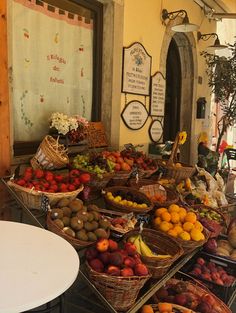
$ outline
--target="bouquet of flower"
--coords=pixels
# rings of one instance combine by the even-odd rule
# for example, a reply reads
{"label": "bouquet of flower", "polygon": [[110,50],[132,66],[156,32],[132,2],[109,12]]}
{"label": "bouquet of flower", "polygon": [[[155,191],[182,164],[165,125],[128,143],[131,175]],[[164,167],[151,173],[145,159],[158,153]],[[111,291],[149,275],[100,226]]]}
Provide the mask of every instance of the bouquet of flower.
{"label": "bouquet of flower", "polygon": [[76,143],[80,141],[85,139],[87,135],[88,122],[85,118],[78,116],[74,116],[70,117],[67,115],[63,113],[56,112],[51,114],[50,121],[50,128],[51,128],[55,129],[58,133],[63,135],[68,136],[71,142]]}

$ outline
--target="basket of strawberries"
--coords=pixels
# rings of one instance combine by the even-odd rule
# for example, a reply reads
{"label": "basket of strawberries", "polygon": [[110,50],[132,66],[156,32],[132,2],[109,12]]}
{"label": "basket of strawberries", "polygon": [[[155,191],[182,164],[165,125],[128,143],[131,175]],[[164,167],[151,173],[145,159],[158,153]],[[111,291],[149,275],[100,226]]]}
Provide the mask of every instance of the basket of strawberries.
{"label": "basket of strawberries", "polygon": [[34,170],[32,167],[27,167],[24,172],[20,177],[16,178],[11,178],[7,183],[14,191],[25,205],[31,209],[36,209],[40,210],[42,207],[42,202],[45,197],[48,197],[49,204],[53,205],[61,199],[65,197],[72,200],[77,197],[77,196],[84,188],[83,184],[88,182],[91,179],[87,175],[85,176],[77,170],[72,170],[65,175],[60,174],[45,170],[39,169]]}

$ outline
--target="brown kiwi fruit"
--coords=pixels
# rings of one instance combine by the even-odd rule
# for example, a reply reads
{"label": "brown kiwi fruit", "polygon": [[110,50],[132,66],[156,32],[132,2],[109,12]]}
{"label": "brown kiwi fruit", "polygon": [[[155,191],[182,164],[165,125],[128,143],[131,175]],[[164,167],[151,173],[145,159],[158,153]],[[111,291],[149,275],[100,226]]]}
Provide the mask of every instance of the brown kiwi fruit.
{"label": "brown kiwi fruit", "polygon": [[100,219],[99,222],[100,227],[106,230],[106,229],[110,228],[111,224],[109,220],[107,219]]}
{"label": "brown kiwi fruit", "polygon": [[62,219],[63,217],[63,213],[62,209],[58,208],[53,208],[50,213],[50,215],[51,219],[55,220],[56,219]]}
{"label": "brown kiwi fruit", "polygon": [[82,200],[75,198],[77,199],[72,200],[69,204],[68,206],[72,209],[72,212],[77,212],[83,209],[83,204]]}
{"label": "brown kiwi fruit", "polygon": [[62,219],[62,220],[64,224],[64,226],[69,226],[70,224],[70,218],[68,216],[64,216]]}
{"label": "brown kiwi fruit", "polygon": [[99,212],[95,211],[91,211],[92,215],[93,214],[95,222],[96,221],[97,221],[101,218],[101,214]]}
{"label": "brown kiwi fruit", "polygon": [[108,239],[108,235],[106,231],[104,229],[100,228],[99,228],[94,231],[94,232],[98,239],[99,238],[103,238]]}
{"label": "brown kiwi fruit", "polygon": [[93,204],[89,204],[87,207],[89,212],[90,211],[95,211],[99,212],[99,207],[97,205]]}
{"label": "brown kiwi fruit", "polygon": [[73,230],[77,231],[82,229],[84,225],[83,221],[81,220],[77,217],[72,217],[70,221],[70,225]]}
{"label": "brown kiwi fruit", "polygon": [[66,198],[62,198],[62,199],[58,201],[57,206],[60,208],[68,206],[68,205],[70,202],[70,200]]}
{"label": "brown kiwi fruit", "polygon": [[76,213],[76,216],[83,221],[86,222],[88,221],[88,213],[84,211],[82,212],[80,211]]}
{"label": "brown kiwi fruit", "polygon": [[63,207],[61,208],[63,212],[63,216],[71,217],[72,211],[72,209],[68,207]]}
{"label": "brown kiwi fruit", "polygon": [[54,222],[59,228],[63,229],[65,225],[64,224],[62,220],[60,219],[55,219]]}
{"label": "brown kiwi fruit", "polygon": [[97,229],[98,227],[99,229],[99,223],[98,222],[94,220],[94,221],[91,222],[91,224],[93,227],[92,231],[93,229],[93,231]]}
{"label": "brown kiwi fruit", "polygon": [[63,232],[72,237],[75,237],[75,232],[69,227],[64,227],[63,230]]}
{"label": "brown kiwi fruit", "polygon": [[88,212],[88,222],[92,222],[94,219],[94,217],[92,213],[90,212]]}
{"label": "brown kiwi fruit", "polygon": [[84,229],[88,231],[92,231],[93,230],[93,226],[92,223],[88,222],[85,222],[84,225]]}
{"label": "brown kiwi fruit", "polygon": [[97,237],[94,232],[88,232],[87,234],[89,242],[90,241],[96,241],[97,239]]}
{"label": "brown kiwi fruit", "polygon": [[84,230],[83,229],[77,232],[76,233],[76,238],[83,241],[88,241],[88,236]]}

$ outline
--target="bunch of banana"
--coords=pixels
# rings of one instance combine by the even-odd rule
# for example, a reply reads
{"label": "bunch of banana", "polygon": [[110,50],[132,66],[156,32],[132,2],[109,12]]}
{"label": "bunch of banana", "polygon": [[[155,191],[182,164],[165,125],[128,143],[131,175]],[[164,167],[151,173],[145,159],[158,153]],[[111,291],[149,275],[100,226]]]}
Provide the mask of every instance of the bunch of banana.
{"label": "bunch of banana", "polygon": [[171,256],[172,255],[167,255],[155,254],[150,248],[143,240],[141,235],[139,234],[129,237],[128,242],[130,242],[134,244],[136,248],[138,253],[144,256],[149,257],[153,257],[157,258],[162,259],[170,258]]}

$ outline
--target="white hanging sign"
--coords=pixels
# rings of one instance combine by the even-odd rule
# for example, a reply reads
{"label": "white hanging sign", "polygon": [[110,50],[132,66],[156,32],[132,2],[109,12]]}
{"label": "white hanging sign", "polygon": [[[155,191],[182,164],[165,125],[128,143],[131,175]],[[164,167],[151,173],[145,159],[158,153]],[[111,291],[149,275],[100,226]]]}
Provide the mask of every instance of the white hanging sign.
{"label": "white hanging sign", "polygon": [[165,104],[165,103],[166,81],[161,72],[157,72],[152,76],[151,83],[151,90],[150,109],[150,115],[153,116],[164,116]]}
{"label": "white hanging sign", "polygon": [[145,106],[142,102],[135,100],[136,101],[132,101],[127,104],[121,114],[121,116],[126,126],[131,129],[136,130],[137,130],[143,127],[146,122],[148,117],[148,113],[146,108]]}
{"label": "white hanging sign", "polygon": [[163,139],[163,128],[162,123],[158,120],[154,120],[151,124],[149,129],[149,133],[150,137],[153,142],[157,142],[161,143]]}

